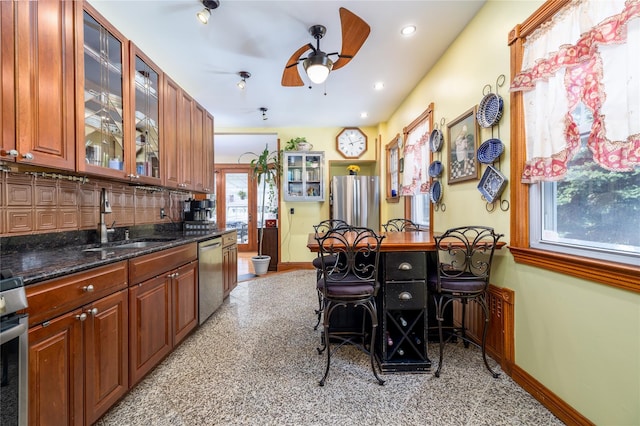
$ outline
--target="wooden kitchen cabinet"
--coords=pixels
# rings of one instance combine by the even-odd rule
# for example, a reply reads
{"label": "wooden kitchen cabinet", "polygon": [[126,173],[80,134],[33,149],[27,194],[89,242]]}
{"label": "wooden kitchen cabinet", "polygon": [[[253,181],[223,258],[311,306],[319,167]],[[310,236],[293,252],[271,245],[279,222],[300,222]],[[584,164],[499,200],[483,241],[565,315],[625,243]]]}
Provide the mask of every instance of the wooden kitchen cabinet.
{"label": "wooden kitchen cabinet", "polygon": [[204,184],[203,191],[206,193],[213,193],[215,188],[214,171],[215,158],[214,157],[214,117],[209,113],[205,111],[203,145],[203,168]]}
{"label": "wooden kitchen cabinet", "polygon": [[189,156],[192,185],[192,190],[199,192],[204,192],[204,160],[204,139],[203,135],[204,129],[204,120],[206,112],[204,108],[195,101],[192,103],[191,152]]}
{"label": "wooden kitchen cabinet", "polygon": [[197,244],[193,243],[137,257],[129,260],[130,272],[130,280],[133,285],[129,287],[129,330],[130,336],[129,359],[129,379],[132,387],[150,371],[197,326],[198,313]]}
{"label": "wooden kitchen cabinet", "polygon": [[237,285],[238,280],[237,269],[238,271],[237,262],[237,255],[238,251],[237,246],[237,233],[235,231],[223,235],[222,247],[223,263],[223,279],[224,297],[226,298],[229,294]]}
{"label": "wooden kitchen cabinet", "polygon": [[131,103],[129,97],[130,83],[128,78],[129,46],[126,38],[91,6],[86,2],[73,2],[77,5],[75,10],[76,28],[76,118],[76,131],[78,138],[76,149],[78,171],[119,179],[129,179],[132,167],[128,153],[134,142],[130,132],[131,123],[130,114]]}
{"label": "wooden kitchen cabinet", "polygon": [[173,325],[172,334],[172,346],[175,347],[197,326],[198,322],[198,262],[194,261],[176,270],[175,274],[172,278]]}
{"label": "wooden kitchen cabinet", "polygon": [[277,271],[278,259],[278,242],[278,228],[272,227],[263,228],[263,244],[262,253],[271,257],[268,269],[270,271]]}
{"label": "wooden kitchen cabinet", "polygon": [[130,148],[127,152],[128,160],[124,163],[130,166],[129,172],[132,180],[143,183],[157,185],[161,184],[161,164],[160,160],[163,153],[160,119],[162,115],[161,92],[163,74],[159,67],[136,46],[133,42],[129,42],[129,68],[130,98],[129,119],[132,123],[131,130],[132,131]]}
{"label": "wooden kitchen cabinet", "polygon": [[46,425],[73,425],[92,424],[128,391],[128,333],[127,262],[123,261],[27,287],[28,312],[30,316],[29,343],[29,424]]}
{"label": "wooden kitchen cabinet", "polygon": [[[26,1],[22,2],[2,2],[2,104],[2,136],[3,154],[1,158],[5,160],[12,159],[16,162],[44,166],[64,170],[75,170],[75,150],[74,33],[74,1]],[[10,68],[13,54],[15,62],[15,81],[9,82]],[[13,108],[9,103],[10,99],[15,101]],[[13,23],[8,21],[15,12]],[[15,135],[10,135],[15,128]]]}
{"label": "wooden kitchen cabinet", "polygon": [[180,121],[179,110],[179,104],[181,89],[175,82],[165,75],[164,81],[163,106],[163,122],[162,126],[163,142],[162,167],[162,182],[164,186],[172,188],[179,188],[180,180],[179,167],[178,162],[180,145],[178,142],[178,122]]}
{"label": "wooden kitchen cabinet", "polygon": [[137,384],[141,378],[157,365],[171,350],[172,346],[171,323],[171,280],[162,275],[129,288],[129,331],[130,335],[129,362],[129,375],[131,386]]}
{"label": "wooden kitchen cabinet", "polygon": [[45,325],[38,325],[29,329],[29,399],[28,403],[29,411],[29,425],[83,425],[83,400],[82,396],[83,384],[82,324],[78,316],[82,314],[81,308],[48,321]]}
{"label": "wooden kitchen cabinet", "polygon": [[185,91],[181,90],[179,96],[178,104],[179,108],[178,113],[179,118],[178,125],[178,156],[179,188],[187,190],[195,190],[192,174],[191,165],[194,155],[192,151],[193,143],[193,131],[196,129],[192,129],[193,121],[193,111],[194,100]]}
{"label": "wooden kitchen cabinet", "polygon": [[13,155],[17,155],[15,139],[15,55],[15,26],[14,22],[15,14],[15,2],[10,2],[0,1],[0,133],[0,159],[5,160],[11,159]]}

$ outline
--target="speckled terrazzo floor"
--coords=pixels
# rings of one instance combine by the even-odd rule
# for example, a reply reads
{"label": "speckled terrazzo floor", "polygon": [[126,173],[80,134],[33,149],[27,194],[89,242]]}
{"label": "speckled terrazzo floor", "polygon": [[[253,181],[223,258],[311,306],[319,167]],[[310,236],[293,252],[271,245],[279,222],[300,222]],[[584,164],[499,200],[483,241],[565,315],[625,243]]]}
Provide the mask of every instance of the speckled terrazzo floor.
{"label": "speckled terrazzo floor", "polygon": [[[353,348],[343,348],[333,357],[330,375],[324,388],[317,385],[324,370],[325,358],[316,352],[320,332],[313,330],[317,300],[313,284],[315,272],[306,270],[271,275],[240,283],[219,310],[100,420],[96,425],[352,425],[563,425],[560,421],[506,375],[494,380],[483,367],[479,351],[474,348],[465,349],[462,345],[447,345],[441,378],[436,378],[431,374],[383,374],[386,384],[381,387],[374,381],[367,357]],[[430,358],[437,362],[437,345],[429,344]]]}

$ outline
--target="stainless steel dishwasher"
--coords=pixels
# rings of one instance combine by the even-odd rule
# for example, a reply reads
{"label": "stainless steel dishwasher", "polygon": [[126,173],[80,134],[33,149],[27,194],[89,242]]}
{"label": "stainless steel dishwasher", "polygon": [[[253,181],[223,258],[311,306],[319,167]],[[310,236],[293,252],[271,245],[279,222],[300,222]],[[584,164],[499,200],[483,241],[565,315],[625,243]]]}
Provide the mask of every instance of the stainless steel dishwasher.
{"label": "stainless steel dishwasher", "polygon": [[217,237],[209,240],[203,241],[198,244],[198,254],[199,268],[198,272],[199,280],[199,324],[202,324],[222,305],[224,296],[222,262],[222,237]]}

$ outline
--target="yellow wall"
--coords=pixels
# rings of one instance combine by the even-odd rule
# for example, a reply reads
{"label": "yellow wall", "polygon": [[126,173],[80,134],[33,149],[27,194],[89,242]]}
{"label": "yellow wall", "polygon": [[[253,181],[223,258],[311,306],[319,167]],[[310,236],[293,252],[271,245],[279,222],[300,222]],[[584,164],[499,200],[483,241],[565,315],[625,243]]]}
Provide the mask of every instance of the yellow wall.
{"label": "yellow wall", "polygon": [[[280,254],[282,262],[309,262],[316,256],[306,249],[307,240],[309,233],[314,232],[312,226],[321,220],[329,218],[329,170],[331,162],[342,162],[349,163],[335,149],[335,138],[342,129],[341,127],[329,128],[299,128],[288,127],[284,128],[215,128],[218,133],[277,133],[282,148],[290,138],[304,136],[313,146],[313,151],[324,151],[325,157],[324,179],[325,177],[325,202],[285,202],[281,200],[279,219],[281,238]],[[368,149],[358,161],[375,161],[377,148],[377,127],[358,126],[367,135],[368,143]],[[292,206],[295,211],[293,215],[289,213]],[[375,174],[380,175],[379,171]]]}
{"label": "yellow wall", "polygon": [[[605,425],[640,425],[640,294],[630,292],[515,263],[507,248],[498,254],[492,277],[493,284],[515,290],[515,316],[516,364],[592,422]],[[505,101],[505,113],[499,124],[500,138],[507,147],[499,165],[503,173],[509,177],[509,102],[508,87],[510,63],[507,34],[517,24],[524,20],[541,5],[543,1],[489,1],[447,51],[390,118],[376,128],[362,128],[369,136],[369,149],[364,159],[373,160],[375,156],[374,141],[380,132],[382,147],[421,113],[434,101],[434,122],[450,122],[482,99],[484,86],[489,83],[495,91],[497,77],[503,73],[508,80],[499,90]],[[476,187],[477,180],[449,185],[444,177],[443,196],[447,211],[434,213],[433,225],[436,232],[459,224],[477,223],[492,226],[505,235],[505,241],[509,241],[509,212],[496,211],[488,213]],[[282,229],[282,262],[310,260],[313,256],[304,249],[311,224],[328,217],[329,207],[326,203],[283,203],[280,221]],[[338,128],[312,129],[276,129],[282,143],[294,136],[306,136],[316,150],[325,150],[327,161],[340,159],[334,148]],[[381,220],[402,216],[402,203],[390,205],[382,201]],[[491,130],[482,130],[481,142],[491,137]],[[290,206],[296,207],[292,217],[288,213]],[[449,164],[443,153],[442,159],[445,167]],[[256,132],[260,129],[232,129]],[[383,157],[379,170],[385,170]],[[508,197],[509,186],[502,197]]]}
{"label": "yellow wall", "polygon": [[[602,285],[515,263],[506,248],[498,256],[491,280],[496,285],[515,290],[516,364],[571,406],[596,424],[640,425],[640,295]],[[500,164],[504,175],[509,176],[509,100],[508,87],[510,62],[507,34],[517,23],[521,22],[540,6],[543,2],[489,1],[388,121],[382,140],[388,140],[419,115],[430,102],[434,102],[434,118],[437,123],[443,117],[449,122],[480,101],[484,84],[491,84],[495,91],[497,77],[504,73],[508,82],[499,91],[505,100],[505,114],[499,123],[500,137],[507,147]],[[479,223],[495,227],[509,241],[509,212],[487,212],[474,181],[448,185],[445,177],[443,202],[447,205],[446,213],[436,212],[433,219],[434,230],[439,231],[462,224]],[[481,142],[491,137],[491,130],[483,130]],[[508,197],[509,186],[503,196]]]}

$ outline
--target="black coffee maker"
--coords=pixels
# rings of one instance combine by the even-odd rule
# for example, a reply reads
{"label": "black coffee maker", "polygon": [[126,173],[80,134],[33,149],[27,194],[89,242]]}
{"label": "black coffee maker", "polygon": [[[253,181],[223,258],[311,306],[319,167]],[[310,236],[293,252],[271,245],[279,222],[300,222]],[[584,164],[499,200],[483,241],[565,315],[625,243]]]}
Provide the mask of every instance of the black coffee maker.
{"label": "black coffee maker", "polygon": [[189,199],[184,201],[183,214],[184,212],[184,221],[209,221],[213,219],[213,201],[208,199],[202,200],[195,200]]}

